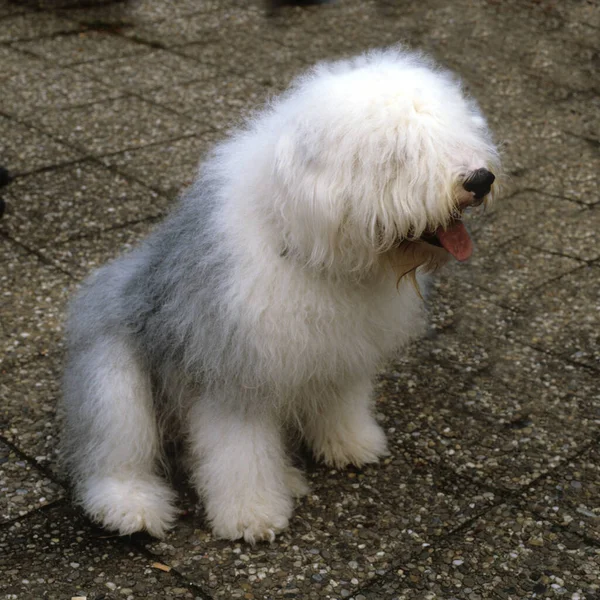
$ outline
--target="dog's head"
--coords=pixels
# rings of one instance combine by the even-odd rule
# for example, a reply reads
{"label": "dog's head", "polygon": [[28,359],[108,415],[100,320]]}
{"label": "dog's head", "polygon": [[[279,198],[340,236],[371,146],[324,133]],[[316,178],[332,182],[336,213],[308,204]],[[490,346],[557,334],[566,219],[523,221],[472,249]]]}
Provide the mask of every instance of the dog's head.
{"label": "dog's head", "polygon": [[307,75],[300,78],[274,107],[271,113],[272,125],[276,130],[274,175],[278,206],[286,249],[314,267],[347,271],[370,268],[391,253],[413,253],[410,262],[437,264],[452,255],[460,261],[469,257],[472,247],[469,236],[460,218],[463,209],[482,203],[492,196],[499,159],[485,121],[474,102],[465,97],[457,80],[421,57],[398,50],[372,52],[353,60],[318,65]]}

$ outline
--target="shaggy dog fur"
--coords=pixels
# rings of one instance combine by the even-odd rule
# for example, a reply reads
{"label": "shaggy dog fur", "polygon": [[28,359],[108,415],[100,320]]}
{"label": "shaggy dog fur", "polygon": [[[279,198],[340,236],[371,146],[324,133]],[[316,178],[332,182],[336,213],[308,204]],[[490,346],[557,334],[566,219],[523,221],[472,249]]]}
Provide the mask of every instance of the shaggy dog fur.
{"label": "shaggy dog fur", "polygon": [[72,303],[68,325],[69,356],[65,379],[64,455],[78,501],[95,521],[124,535],[142,529],[161,537],[176,519],[175,496],[162,475],[164,431],[176,431],[186,442],[191,477],[215,534],[228,539],[270,540],[288,524],[295,499],[308,491],[306,483],[285,452],[288,433],[300,434],[318,458],[335,467],[373,462],[386,453],[386,438],[371,412],[372,380],[381,362],[424,330],[423,296],[428,272],[452,255],[463,261],[471,252],[470,240],[460,219],[461,209],[481,202],[490,191],[497,154],[482,115],[454,78],[420,56],[395,49],[373,52],[348,61],[319,64],[231,138],[217,146],[175,212],[140,247],[93,273]]}

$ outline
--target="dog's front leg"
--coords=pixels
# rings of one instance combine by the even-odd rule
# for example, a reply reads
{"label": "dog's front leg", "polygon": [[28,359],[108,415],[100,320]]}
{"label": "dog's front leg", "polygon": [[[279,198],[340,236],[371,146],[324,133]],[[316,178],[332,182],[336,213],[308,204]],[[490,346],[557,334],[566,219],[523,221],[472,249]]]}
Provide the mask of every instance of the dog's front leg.
{"label": "dog's front leg", "polygon": [[237,398],[231,398],[236,391],[202,396],[189,413],[189,437],[193,461],[193,480],[199,494],[204,501],[207,515],[216,536],[234,540],[242,537],[251,544],[262,540],[273,541],[276,533],[287,527],[293,508],[293,496],[306,491],[300,473],[289,464],[285,451],[280,421],[268,410],[259,408],[240,391]]}
{"label": "dog's front leg", "polygon": [[307,406],[312,410],[306,412],[303,421],[303,435],[317,458],[334,467],[341,468],[350,464],[361,466],[367,463],[377,462],[379,458],[388,454],[386,436],[372,414],[372,384],[369,378],[332,385],[316,392],[320,397],[314,402],[308,402]]}

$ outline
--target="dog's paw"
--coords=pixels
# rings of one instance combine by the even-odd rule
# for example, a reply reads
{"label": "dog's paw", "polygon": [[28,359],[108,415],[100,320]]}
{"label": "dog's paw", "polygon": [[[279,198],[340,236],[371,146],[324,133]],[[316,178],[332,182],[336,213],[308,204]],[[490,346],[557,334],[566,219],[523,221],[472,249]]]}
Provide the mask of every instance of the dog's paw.
{"label": "dog's paw", "polygon": [[337,468],[342,468],[351,464],[359,467],[365,464],[378,462],[380,457],[389,455],[386,436],[384,432],[374,419],[370,419],[360,424],[360,428],[350,432],[339,429],[333,431],[323,439],[321,445],[316,450],[317,456],[323,460],[327,465]]}
{"label": "dog's paw", "polygon": [[213,534],[219,538],[234,540],[242,538],[247,542],[253,545],[258,542],[265,541],[270,543],[274,541],[276,534],[287,528],[291,514],[291,503],[286,501],[286,507],[278,506],[274,503],[256,501],[239,501],[222,507],[217,511],[209,511],[209,516],[212,526]]}
{"label": "dog's paw", "polygon": [[290,466],[286,468],[285,475],[285,485],[294,498],[300,498],[307,495],[310,490],[310,488],[304,477],[303,473],[297,468]]}
{"label": "dog's paw", "polygon": [[136,478],[124,478],[114,477],[98,478],[88,481],[81,494],[81,501],[85,510],[92,519],[107,529],[117,531],[123,536],[139,531],[145,531],[161,539],[172,526],[176,518],[176,510],[174,506],[175,494],[158,477]]}

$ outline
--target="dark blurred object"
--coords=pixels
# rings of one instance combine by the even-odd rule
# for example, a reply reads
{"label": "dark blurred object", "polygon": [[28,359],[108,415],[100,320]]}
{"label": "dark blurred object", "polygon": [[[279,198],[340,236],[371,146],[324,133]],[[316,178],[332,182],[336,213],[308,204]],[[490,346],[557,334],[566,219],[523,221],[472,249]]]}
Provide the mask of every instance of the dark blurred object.
{"label": "dark blurred object", "polygon": [[3,187],[9,184],[12,180],[12,178],[9,173],[7,169],[1,166],[0,167],[0,187]]}
{"label": "dark blurred object", "polygon": [[[9,184],[12,179],[7,169],[1,166],[0,167],[0,188],[5,186]],[[4,214],[6,206],[5,202],[0,196],[0,218]]]}
{"label": "dark blurred object", "polygon": [[267,0],[267,14],[275,14],[281,7],[288,6],[312,6],[317,5],[328,4],[332,3],[332,0]]}

